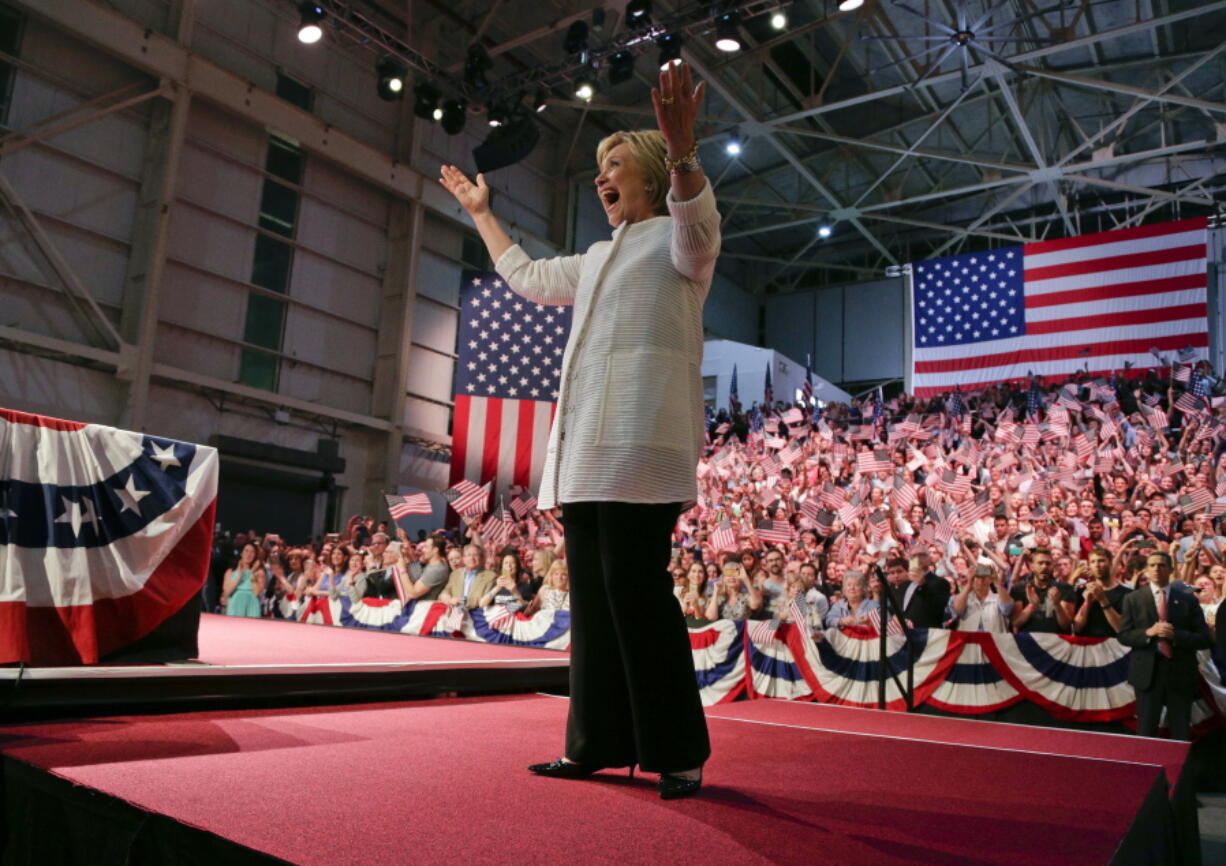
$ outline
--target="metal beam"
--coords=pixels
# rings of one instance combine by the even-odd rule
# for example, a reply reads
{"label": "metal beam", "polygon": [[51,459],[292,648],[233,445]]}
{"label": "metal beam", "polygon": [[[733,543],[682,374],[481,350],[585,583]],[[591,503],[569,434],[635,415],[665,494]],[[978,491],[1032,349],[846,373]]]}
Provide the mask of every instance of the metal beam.
{"label": "metal beam", "polygon": [[[137,211],[133,221],[132,241],[125,278],[120,328],[131,347],[117,371],[117,377],[126,381],[126,392],[120,416],[120,426],[131,430],[146,431],[150,384],[171,218],[179,167],[191,102],[191,93],[163,79],[158,85],[171,101],[154,104],[148,128]],[[181,44],[189,45],[194,18],[194,0],[183,0],[178,6],[167,11],[178,16],[173,24]]]}
{"label": "metal beam", "polygon": [[[1016,54],[1010,58],[1010,62],[1023,63],[1145,31],[1226,9],[1226,0],[1214,0],[1204,4],[1145,21],[1141,21],[1082,37]],[[906,84],[889,87],[764,121],[767,125],[774,126],[790,124],[808,117],[851,108],[894,96],[905,96],[916,87],[930,88],[960,80],[961,70],[952,72],[934,75],[917,84]],[[972,67],[972,74],[983,70],[979,67]]]}
{"label": "metal beam", "polygon": [[[693,56],[692,51],[686,51],[687,59],[696,72],[707,80],[708,86],[714,89],[740,114],[755,127],[751,131],[756,132],[759,122],[754,113],[740,98],[731,92],[730,88],[708,70],[704,62]],[[833,193],[807,168],[796,154],[774,135],[766,135],[766,139],[784,159],[791,163],[799,175],[833,205],[836,210],[842,209],[843,205]],[[864,225],[855,214],[848,213],[845,218],[892,263],[896,261],[890,252]]]}
{"label": "metal beam", "polygon": [[83,323],[93,330],[107,348],[124,349],[126,344],[112,322],[99,305],[93,295],[77,277],[71,267],[7,178],[0,174],[0,199],[11,214],[25,229],[56,277],[65,288],[65,295]]}
{"label": "metal beam", "polygon": [[[453,199],[432,179],[335,127],[180,45],[175,40],[150,29],[101,4],[76,0],[11,0],[28,13],[156,78],[165,79],[190,91],[194,97],[216,105],[231,114],[260,128],[271,128],[290,137],[306,150],[342,165],[353,175],[399,197],[417,201],[450,220],[465,221]],[[549,249],[549,242],[517,226],[516,235],[531,238]]]}
{"label": "metal beam", "polygon": [[1018,65],[1017,69],[1031,76],[1063,83],[1141,98],[1145,100],[1196,108],[1209,112],[1226,113],[1226,104],[1190,97],[1174,95],[1166,92],[1169,88],[1158,91],[1150,91],[1143,88],[1099,79],[1050,71],[1030,66]]}
{"label": "metal beam", "polygon": [[139,92],[144,85],[139,81],[115,90],[105,93],[57,114],[39,120],[19,130],[12,131],[0,138],[0,156],[9,155],[29,145],[61,134],[115,112],[125,110],[155,97],[168,95],[162,85],[151,90]]}

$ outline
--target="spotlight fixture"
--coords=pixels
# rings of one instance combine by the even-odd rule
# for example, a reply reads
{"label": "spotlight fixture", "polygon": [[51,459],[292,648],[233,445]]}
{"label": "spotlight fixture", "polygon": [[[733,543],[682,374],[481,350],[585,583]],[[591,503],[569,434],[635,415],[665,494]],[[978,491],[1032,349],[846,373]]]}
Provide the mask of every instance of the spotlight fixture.
{"label": "spotlight fixture", "polygon": [[660,51],[659,60],[660,70],[666,69],[669,65],[681,63],[681,55],[682,40],[681,36],[675,33],[667,33],[657,38],[656,43]]}
{"label": "spotlight fixture", "polygon": [[300,20],[300,27],[298,33],[298,40],[305,44],[313,44],[319,41],[323,35],[323,30],[320,23],[325,17],[326,13],[321,6],[313,2],[303,2],[299,4]]}
{"label": "spotlight fixture", "polygon": [[715,45],[719,50],[729,53],[739,51],[742,46],[739,34],[740,15],[735,11],[728,11],[719,15],[716,19],[716,36]]}
{"label": "spotlight fixture", "polygon": [[508,114],[505,108],[500,104],[491,103],[487,108],[488,126],[496,128],[502,126],[507,122]]}
{"label": "spotlight fixture", "polygon": [[432,119],[437,122],[443,120],[444,113],[442,107],[434,107],[432,114]]}
{"label": "spotlight fixture", "polygon": [[378,81],[377,89],[380,98],[389,101],[400,99],[403,95],[407,70],[402,64],[390,57],[385,57],[379,61],[376,70]]}
{"label": "spotlight fixture", "polygon": [[641,29],[650,26],[651,16],[651,0],[629,0],[625,7],[624,15],[627,25],[633,29]]}
{"label": "spotlight fixture", "polygon": [[467,103],[461,99],[450,99],[442,104],[440,122],[445,132],[451,135],[456,135],[463,130],[466,119]]}
{"label": "spotlight fixture", "polygon": [[838,4],[838,10],[842,12],[849,12],[859,8],[863,5],[864,0],[841,0]]}
{"label": "spotlight fixture", "polygon": [[588,24],[581,20],[576,20],[569,26],[564,39],[564,49],[567,54],[573,55],[585,52],[588,47]]}
{"label": "spotlight fixture", "polygon": [[818,228],[818,234],[820,238],[824,239],[829,238],[832,234],[832,228],[827,225],[823,225]]}
{"label": "spotlight fixture", "polygon": [[533,102],[533,108],[536,113],[544,112],[547,107],[548,91],[543,87],[536,90]]}
{"label": "spotlight fixture", "polygon": [[786,14],[780,9],[776,11],[771,15],[770,22],[772,28],[776,30],[782,30],[787,27],[788,21]]}
{"label": "spotlight fixture", "polygon": [[464,76],[466,84],[478,90],[485,90],[489,85],[485,74],[492,65],[492,61],[484,47],[478,43],[473,43],[468,49],[466,56]]}
{"label": "spotlight fixture", "polygon": [[740,154],[743,148],[742,144],[738,138],[733,137],[728,140],[725,146],[726,153],[731,156],[736,156]]}
{"label": "spotlight fixture", "polygon": [[590,101],[596,92],[596,77],[593,69],[589,65],[579,72],[575,80],[575,96],[585,101]]}
{"label": "spotlight fixture", "polygon": [[609,85],[616,85],[633,78],[635,57],[632,52],[624,49],[615,53],[609,57]]}
{"label": "spotlight fixture", "polygon": [[414,87],[414,116],[428,120],[432,119],[438,120],[441,115],[439,105],[440,92],[428,82],[421,82]]}
{"label": "spotlight fixture", "polygon": [[472,151],[477,172],[487,173],[515,163],[527,157],[538,143],[540,132],[535,118],[528,112],[518,112],[510,117],[507,123],[491,131],[483,142]]}

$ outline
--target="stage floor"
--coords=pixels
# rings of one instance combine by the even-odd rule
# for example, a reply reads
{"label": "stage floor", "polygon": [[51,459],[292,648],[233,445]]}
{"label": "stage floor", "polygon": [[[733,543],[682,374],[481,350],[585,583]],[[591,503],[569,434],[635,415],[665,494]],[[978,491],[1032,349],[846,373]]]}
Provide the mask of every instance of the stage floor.
{"label": "stage floor", "polygon": [[552,650],[263,619],[250,619],[204,614],[199,625],[199,659],[184,663],[11,668],[0,668],[0,695],[8,688],[12,708],[69,707],[134,704],[159,700],[188,701],[300,695],[376,697],[376,692],[399,688],[404,698],[415,685],[422,687],[418,693],[565,690],[570,655]]}
{"label": "stage floor", "polygon": [[[702,796],[685,801],[659,801],[652,777],[631,779],[610,771],[581,782],[532,777],[524,767],[559,754],[568,701],[539,694],[358,706],[209,712],[153,717],[126,716],[0,727],[0,749],[6,757],[293,863],[635,863],[689,862],[903,864],[1095,864],[1111,862],[1138,816],[1162,811],[1175,752],[1158,741],[1017,726],[765,701],[716,707],[707,715],[714,750]],[[1080,740],[1086,754],[1068,755]]]}

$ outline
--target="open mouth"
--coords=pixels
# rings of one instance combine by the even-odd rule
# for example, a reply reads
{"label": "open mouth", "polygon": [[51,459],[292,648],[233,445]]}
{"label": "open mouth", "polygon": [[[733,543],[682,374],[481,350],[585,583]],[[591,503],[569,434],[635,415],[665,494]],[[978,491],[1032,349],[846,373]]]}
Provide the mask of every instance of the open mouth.
{"label": "open mouth", "polygon": [[620,198],[620,194],[615,189],[605,189],[600,195],[602,202],[606,210],[610,209]]}

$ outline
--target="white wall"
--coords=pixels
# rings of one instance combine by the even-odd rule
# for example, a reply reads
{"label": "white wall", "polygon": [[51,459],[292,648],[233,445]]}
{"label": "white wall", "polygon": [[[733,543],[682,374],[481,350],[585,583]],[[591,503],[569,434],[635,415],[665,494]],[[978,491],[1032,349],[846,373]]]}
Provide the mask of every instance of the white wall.
{"label": "white wall", "polygon": [[[766,369],[771,366],[772,388],[776,400],[794,400],[796,391],[802,387],[805,376],[805,365],[777,351],[728,340],[709,340],[705,343],[702,372],[703,378],[716,377],[716,408],[728,408],[733,369],[736,368],[738,396],[744,409],[763,401]],[[826,401],[848,401],[848,394],[815,374],[812,379],[816,398]]]}
{"label": "white wall", "polygon": [[903,376],[906,303],[904,281],[899,278],[882,280],[780,295],[769,295],[764,298],[766,343],[793,357],[802,359],[811,353],[815,372],[834,382],[848,382],[899,377]]}

